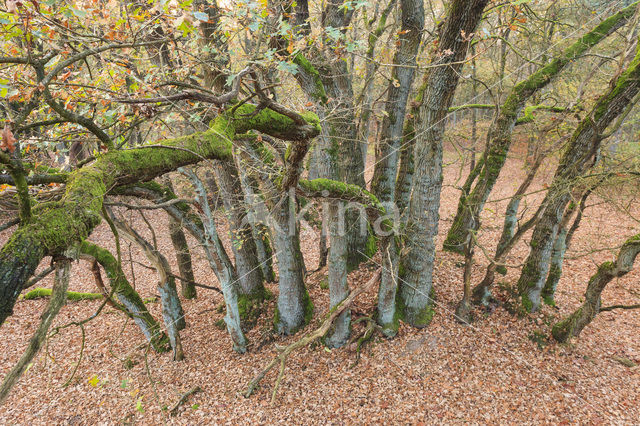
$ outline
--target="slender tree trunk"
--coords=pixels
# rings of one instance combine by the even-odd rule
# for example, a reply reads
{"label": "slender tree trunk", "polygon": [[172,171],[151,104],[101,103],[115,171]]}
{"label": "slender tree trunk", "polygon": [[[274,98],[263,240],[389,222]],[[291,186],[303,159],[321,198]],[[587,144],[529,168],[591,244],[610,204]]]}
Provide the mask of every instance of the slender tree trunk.
{"label": "slender tree trunk", "polygon": [[240,181],[245,204],[247,207],[247,218],[252,228],[252,232],[260,267],[262,272],[263,279],[268,282],[273,282],[276,280],[275,273],[273,269],[273,256],[272,245],[269,236],[269,229],[266,223],[260,220],[259,217],[266,217],[266,215],[259,215],[256,211],[256,207],[260,206],[264,207],[264,203],[256,193],[258,186],[257,182],[249,176],[239,167],[239,163],[236,161],[236,168],[239,172]]}
{"label": "slender tree trunk", "polygon": [[[472,107],[471,112],[471,135],[470,158],[470,174],[476,166],[477,124],[477,109]],[[477,103],[477,71],[475,55],[476,55],[475,46],[472,46],[471,53],[473,58],[471,63],[472,73],[472,101]]]}
{"label": "slender tree trunk", "polygon": [[580,225],[586,205],[586,200],[595,188],[590,188],[583,194],[579,204],[576,216],[571,227],[567,230],[567,224],[564,220],[561,229],[554,245],[549,273],[542,292],[543,301],[550,305],[555,306],[555,294],[558,282],[562,274],[563,263],[565,254],[570,245],[574,233]]}
{"label": "slender tree trunk", "polygon": [[474,240],[470,234],[467,244],[465,246],[465,264],[463,276],[463,296],[456,308],[456,317],[457,321],[467,324],[471,321],[471,298],[472,294],[471,289],[471,275],[473,268],[474,246],[475,248]]}
{"label": "slender tree trunk", "polygon": [[[181,294],[186,299],[192,299],[197,297],[197,292],[193,283],[195,280],[192,264],[191,255],[187,241],[180,222],[176,221],[173,217],[169,215],[169,231],[175,253],[179,271],[181,277],[187,279],[181,281]],[[175,192],[169,176],[163,181],[171,192]]]}
{"label": "slender tree trunk", "polygon": [[[358,122],[358,136],[360,141],[366,146],[368,146],[370,132],[371,116],[373,112],[373,98],[375,74],[379,66],[378,62],[374,59],[376,46],[380,37],[383,35],[387,27],[387,20],[393,9],[397,0],[390,0],[386,7],[381,13],[375,29],[370,29],[370,26],[374,23],[375,17],[369,22],[366,21],[366,14],[364,15],[365,21],[365,25],[369,31],[367,52],[366,57],[364,84],[360,97],[361,103],[361,113]],[[376,2],[375,6],[376,8],[375,15],[377,16],[378,9],[380,4]],[[363,159],[366,165],[366,155],[363,155]]]}
{"label": "slender tree trunk", "polygon": [[[330,225],[330,238],[329,261],[328,279],[330,300],[330,307],[333,308],[341,303],[349,294],[349,287],[347,281],[347,246],[344,231],[340,226],[344,218],[344,202],[331,202],[329,207]],[[325,344],[331,348],[335,348],[340,347],[347,343],[350,336],[351,326],[351,316],[350,309],[346,309],[337,317],[330,330],[325,337]]]}
{"label": "slender tree trunk", "polygon": [[259,265],[257,251],[250,224],[246,214],[247,207],[244,203],[240,182],[237,172],[232,164],[226,164],[216,163],[215,168],[216,178],[227,214],[230,226],[232,249],[234,253],[236,269],[239,283],[239,294],[259,299],[257,303],[261,302],[265,294],[262,272]]}
{"label": "slender tree trunk", "polygon": [[236,273],[220,241],[213,216],[209,206],[207,193],[203,183],[193,171],[186,169],[180,169],[182,173],[189,177],[194,186],[196,193],[196,198],[204,217],[203,224],[205,235],[205,244],[207,248],[206,252],[211,266],[215,273],[220,283],[226,307],[226,314],[224,319],[227,327],[227,330],[232,340],[234,352],[242,353],[246,352],[247,341],[241,328],[241,319],[239,315]]}
{"label": "slender tree trunk", "polygon": [[173,352],[173,356],[174,360],[182,360],[184,357],[179,331],[186,327],[186,322],[184,318],[184,313],[178,296],[174,277],[171,273],[170,267],[167,259],[148,242],[137,233],[130,225],[125,222],[118,220],[113,214],[109,212],[111,219],[117,227],[120,234],[133,243],[139,245],[147,258],[154,266],[158,275],[159,281],[157,288],[160,295],[164,322]]}
{"label": "slender tree trunk", "polygon": [[109,284],[113,293],[125,309],[127,313],[141,330],[145,337],[150,341],[152,346],[155,351],[160,352],[166,351],[167,337],[160,328],[160,326],[147,309],[143,301],[139,295],[127,280],[115,257],[107,250],[85,240],[80,244],[80,257],[86,257],[99,263],[103,268],[109,280]]}
{"label": "slender tree trunk", "polygon": [[473,34],[488,0],[475,0],[469,1],[455,0],[451,4],[437,44],[437,51],[433,52],[433,67],[426,74],[423,86],[426,88],[419,111],[421,128],[416,132],[417,136],[414,152],[415,167],[409,204],[406,234],[406,245],[407,255],[402,260],[403,271],[401,277],[400,295],[403,318],[413,326],[424,327],[430,322],[432,315],[431,301],[432,279],[435,255],[435,238],[438,230],[440,199],[442,180],[442,140],[444,132],[444,122],[459,80],[459,72],[466,56],[470,40],[459,34]]}
{"label": "slender tree trunk", "polygon": [[[391,80],[387,89],[388,95],[385,107],[387,113],[383,119],[380,137],[376,152],[376,162],[371,190],[381,202],[387,213],[395,214],[395,191],[397,172],[408,98],[415,77],[416,57],[421,42],[424,25],[424,8],[422,0],[400,0],[401,10],[401,27],[399,43],[394,56]],[[378,322],[383,328],[384,334],[390,337],[396,334],[398,324],[395,305],[395,298],[397,290],[398,248],[393,235],[383,247],[382,258],[384,265],[378,297]]]}

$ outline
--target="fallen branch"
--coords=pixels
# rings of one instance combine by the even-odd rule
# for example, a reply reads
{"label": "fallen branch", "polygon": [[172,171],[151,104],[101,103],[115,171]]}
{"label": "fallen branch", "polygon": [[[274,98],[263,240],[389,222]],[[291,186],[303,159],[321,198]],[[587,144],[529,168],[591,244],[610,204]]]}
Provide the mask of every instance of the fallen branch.
{"label": "fallen branch", "polygon": [[381,278],[381,269],[378,269],[374,274],[369,281],[353,291],[350,295],[334,308],[328,312],[329,314],[320,327],[304,336],[298,340],[283,348],[277,348],[280,353],[261,371],[260,371],[248,385],[247,390],[242,394],[247,398],[252,395],[260,382],[266,375],[270,371],[279,363],[280,365],[279,372],[272,393],[271,404],[273,405],[279,387],[283,377],[287,358],[292,352],[305,346],[324,336],[329,330],[333,322],[345,309],[349,308],[358,296],[372,287]]}
{"label": "fallen branch", "polygon": [[182,395],[180,398],[169,411],[170,415],[173,416],[177,415],[177,411],[181,405],[183,405],[190,396],[196,393],[201,392],[201,388],[198,386],[196,386]]}

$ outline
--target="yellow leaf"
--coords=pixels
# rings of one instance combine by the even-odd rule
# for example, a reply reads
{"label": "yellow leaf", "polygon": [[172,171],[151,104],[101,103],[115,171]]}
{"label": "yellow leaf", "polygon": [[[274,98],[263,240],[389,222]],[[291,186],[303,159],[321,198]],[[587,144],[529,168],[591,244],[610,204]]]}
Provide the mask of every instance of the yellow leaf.
{"label": "yellow leaf", "polygon": [[100,381],[96,375],[93,375],[93,376],[89,378],[88,382],[92,387],[96,387],[99,383]]}

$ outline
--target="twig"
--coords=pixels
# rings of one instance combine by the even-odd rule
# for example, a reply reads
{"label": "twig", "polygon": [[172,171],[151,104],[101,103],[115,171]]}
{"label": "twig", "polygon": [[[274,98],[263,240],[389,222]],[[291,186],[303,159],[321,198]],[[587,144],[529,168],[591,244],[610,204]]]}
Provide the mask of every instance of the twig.
{"label": "twig", "polygon": [[611,311],[615,309],[638,309],[640,308],[640,304],[636,304],[634,305],[614,305],[600,308],[599,311],[602,312],[607,311]]}

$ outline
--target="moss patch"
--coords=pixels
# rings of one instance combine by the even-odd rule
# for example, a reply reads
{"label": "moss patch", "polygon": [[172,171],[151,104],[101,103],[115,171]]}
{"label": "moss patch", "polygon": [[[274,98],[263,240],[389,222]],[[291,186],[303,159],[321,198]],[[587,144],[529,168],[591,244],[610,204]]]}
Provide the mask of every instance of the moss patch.
{"label": "moss patch", "polygon": [[[90,300],[94,300],[101,299],[105,296],[99,293],[84,293],[80,292],[68,291],[67,294],[67,300],[73,301]],[[36,299],[50,297],[52,293],[52,289],[42,288],[35,288],[24,295],[23,298],[25,300],[34,300]]]}

